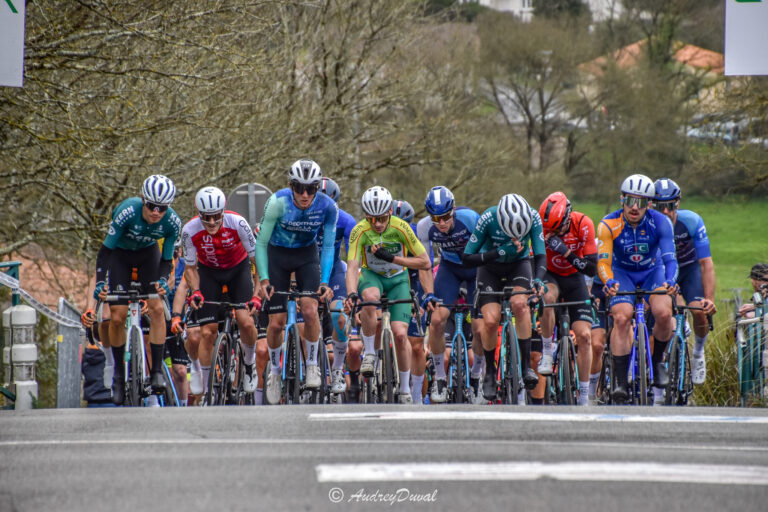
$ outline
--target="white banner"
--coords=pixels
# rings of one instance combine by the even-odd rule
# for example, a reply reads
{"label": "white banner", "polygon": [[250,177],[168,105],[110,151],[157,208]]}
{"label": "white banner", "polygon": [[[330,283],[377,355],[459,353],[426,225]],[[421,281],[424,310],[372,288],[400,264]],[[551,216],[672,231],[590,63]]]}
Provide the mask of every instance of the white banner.
{"label": "white banner", "polygon": [[768,75],[768,0],[726,0],[725,39],[725,75]]}
{"label": "white banner", "polygon": [[21,87],[23,83],[24,38],[25,18],[25,0],[0,0],[0,86],[8,86]]}

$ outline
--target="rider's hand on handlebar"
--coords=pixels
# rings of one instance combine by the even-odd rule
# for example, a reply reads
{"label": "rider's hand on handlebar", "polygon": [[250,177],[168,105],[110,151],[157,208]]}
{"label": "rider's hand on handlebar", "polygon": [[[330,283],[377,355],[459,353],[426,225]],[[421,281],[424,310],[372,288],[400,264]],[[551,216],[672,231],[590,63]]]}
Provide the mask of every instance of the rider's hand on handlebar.
{"label": "rider's hand on handlebar", "polygon": [[421,302],[421,308],[427,311],[432,312],[436,310],[436,305],[440,300],[432,293],[427,293],[424,297]]}
{"label": "rider's hand on handlebar", "polygon": [[200,308],[204,302],[204,298],[200,290],[197,290],[191,294],[187,299],[187,304],[191,307],[196,310]]}
{"label": "rider's hand on handlebar", "polygon": [[184,331],[184,324],[182,320],[181,314],[177,313],[174,313],[171,322],[171,333],[178,334]]}
{"label": "rider's hand on handlebar", "polygon": [[108,293],[108,288],[104,281],[98,281],[95,286],[93,295],[94,299],[104,301]]}
{"label": "rider's hand on handlebar", "polygon": [[253,314],[258,311],[260,311],[262,306],[262,302],[261,298],[254,294],[254,295],[247,304],[249,314]]}
{"label": "rider's hand on handlebar", "polygon": [[330,301],[333,297],[333,291],[330,286],[327,285],[327,283],[322,283],[318,289],[317,292],[320,303],[326,300]]}
{"label": "rider's hand on handlebar", "polygon": [[545,284],[541,279],[537,278],[536,277],[533,281],[533,288],[536,293],[536,295],[540,297],[541,296],[547,291],[547,288]]}
{"label": "rider's hand on handlebar", "polygon": [[703,309],[705,314],[710,315],[714,315],[717,311],[715,303],[712,301],[707,299],[703,299],[701,302],[701,306]]}
{"label": "rider's hand on handlebar", "polygon": [[603,288],[603,292],[607,297],[612,298],[619,290],[619,282],[614,279],[609,279]]}
{"label": "rider's hand on handlebar", "polygon": [[344,300],[344,312],[349,315],[355,303],[359,301],[359,297],[358,294],[353,292],[347,295],[349,296]]}
{"label": "rider's hand on handlebar", "polygon": [[678,285],[674,283],[664,282],[662,286],[665,288],[668,295],[676,295],[679,291],[679,287]]}
{"label": "rider's hand on handlebar", "polygon": [[83,326],[87,329],[92,327],[95,321],[95,314],[92,308],[88,308],[81,316],[81,322]]}

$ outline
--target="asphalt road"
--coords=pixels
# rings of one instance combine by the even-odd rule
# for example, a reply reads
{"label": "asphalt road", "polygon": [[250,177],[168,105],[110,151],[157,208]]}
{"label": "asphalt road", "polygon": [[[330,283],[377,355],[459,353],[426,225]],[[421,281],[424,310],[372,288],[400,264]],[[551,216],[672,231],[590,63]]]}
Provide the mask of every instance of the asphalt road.
{"label": "asphalt road", "polygon": [[398,407],[394,406],[286,406],[167,409],[95,409],[4,411],[0,414],[0,511],[102,511],[175,510],[184,511],[405,510],[583,511],[647,510],[680,511],[768,510],[768,411],[756,409],[667,408],[595,408],[487,406]]}

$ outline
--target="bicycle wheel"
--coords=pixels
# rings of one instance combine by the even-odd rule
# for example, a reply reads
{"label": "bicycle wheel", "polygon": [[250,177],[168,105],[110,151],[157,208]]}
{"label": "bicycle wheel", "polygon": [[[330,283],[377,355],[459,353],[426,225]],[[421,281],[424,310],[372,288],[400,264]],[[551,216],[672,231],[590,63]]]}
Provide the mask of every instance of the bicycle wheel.
{"label": "bicycle wheel", "polygon": [[225,405],[229,386],[229,370],[228,365],[229,337],[228,333],[220,333],[217,337],[215,341],[211,358],[211,363],[209,377],[208,389],[205,395],[205,403],[210,406]]}
{"label": "bicycle wheel", "polygon": [[283,365],[287,364],[286,377],[284,384],[284,390],[287,403],[296,405],[300,404],[302,386],[301,377],[301,362],[300,349],[301,339],[297,325],[292,325],[289,331],[289,336],[287,344],[287,351]]}
{"label": "bicycle wheel", "polygon": [[144,367],[141,360],[142,348],[144,340],[141,332],[138,327],[132,327],[130,333],[129,349],[130,353],[128,385],[126,396],[130,406],[137,407],[143,405],[144,385]]}
{"label": "bicycle wheel", "polygon": [[325,345],[322,341],[319,343],[318,350],[317,363],[321,373],[320,386],[316,389],[312,389],[310,392],[310,403],[315,404],[322,404],[328,402],[328,380],[329,376],[327,350]]}
{"label": "bicycle wheel", "polygon": [[676,334],[670,342],[670,349],[667,363],[668,367],[669,379],[666,389],[666,394],[664,403],[667,405],[677,404],[679,405],[682,398],[680,376],[680,359],[681,355],[680,348],[680,341]]}
{"label": "bicycle wheel", "polygon": [[606,345],[602,358],[602,363],[600,375],[597,386],[596,395],[597,396],[598,404],[606,405],[610,405],[612,402],[611,390],[613,374],[613,359],[611,355],[609,346]]}
{"label": "bicycle wheel", "polygon": [[573,373],[572,342],[569,336],[564,336],[558,344],[558,351],[560,351],[560,355],[558,368],[559,382],[560,387],[558,391],[559,399],[559,403],[566,405],[575,405],[573,383]]}
{"label": "bicycle wheel", "polygon": [[394,403],[394,399],[396,386],[395,365],[393,360],[394,356],[394,348],[392,334],[390,330],[384,330],[381,335],[381,340],[383,352],[382,364],[383,386],[382,392],[384,401],[389,404]]}
{"label": "bicycle wheel", "polygon": [[684,359],[683,388],[680,399],[679,405],[687,405],[690,398],[693,393],[693,388],[694,388],[692,380],[690,355],[688,349],[683,353]]}
{"label": "bicycle wheel", "polygon": [[506,327],[506,335],[505,340],[507,349],[506,351],[507,359],[505,366],[504,396],[506,400],[502,403],[513,404],[518,404],[518,397],[519,393],[522,388],[521,367],[520,366],[518,340],[513,326],[510,321]]}
{"label": "bicycle wheel", "polygon": [[[254,393],[248,393],[244,391],[245,368],[242,363],[244,356],[242,344],[238,342],[237,345],[237,367],[235,393],[235,403],[238,405],[255,405]],[[256,368],[254,363],[253,373],[252,378],[257,378]]]}
{"label": "bicycle wheel", "polygon": [[454,390],[453,403],[463,403],[467,402],[467,389],[466,378],[468,366],[465,341],[461,333],[457,338],[452,350],[455,354],[454,361],[454,382],[453,388]]}
{"label": "bicycle wheel", "polygon": [[636,377],[637,385],[637,397],[639,405],[649,405],[648,390],[648,355],[646,348],[646,332],[643,326],[638,326],[637,331],[637,373]]}
{"label": "bicycle wheel", "polygon": [[176,389],[172,377],[170,368],[163,362],[163,371],[162,373],[166,384],[166,388],[163,394],[163,407],[177,407],[179,406]]}

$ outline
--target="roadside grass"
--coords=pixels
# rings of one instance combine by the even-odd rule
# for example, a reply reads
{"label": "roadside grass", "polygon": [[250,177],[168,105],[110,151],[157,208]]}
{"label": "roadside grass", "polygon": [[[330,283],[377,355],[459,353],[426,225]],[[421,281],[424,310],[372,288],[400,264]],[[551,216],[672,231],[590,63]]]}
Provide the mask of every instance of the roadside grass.
{"label": "roadside grass", "polygon": [[[747,302],[751,296],[751,286],[747,276],[752,265],[758,262],[768,262],[768,225],[765,221],[768,210],[768,201],[752,200],[741,198],[728,198],[717,200],[701,198],[682,198],[681,208],[692,210],[701,215],[707,228],[716,275],[716,300],[718,312],[714,317],[714,330],[709,335],[706,346],[707,380],[703,385],[696,387],[692,400],[697,405],[740,406],[737,365],[737,357],[733,324],[733,289],[741,289],[740,294]],[[605,206],[598,203],[574,202],[573,208],[590,216],[596,225],[605,214]],[[765,406],[765,403],[753,402],[749,405]],[[621,207],[617,201],[615,209]]]}

